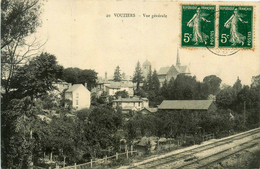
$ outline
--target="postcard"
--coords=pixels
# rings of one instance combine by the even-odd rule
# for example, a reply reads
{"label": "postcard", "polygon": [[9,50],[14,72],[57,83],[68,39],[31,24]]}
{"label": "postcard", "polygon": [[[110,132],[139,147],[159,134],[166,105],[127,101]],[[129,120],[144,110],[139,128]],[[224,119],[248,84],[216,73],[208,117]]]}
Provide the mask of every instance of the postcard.
{"label": "postcard", "polygon": [[260,1],[210,1],[168,0],[112,0],[108,1],[82,0],[27,0],[15,1],[1,0],[1,135],[1,164],[2,168],[212,168],[259,168],[260,138],[259,126],[260,121]]}

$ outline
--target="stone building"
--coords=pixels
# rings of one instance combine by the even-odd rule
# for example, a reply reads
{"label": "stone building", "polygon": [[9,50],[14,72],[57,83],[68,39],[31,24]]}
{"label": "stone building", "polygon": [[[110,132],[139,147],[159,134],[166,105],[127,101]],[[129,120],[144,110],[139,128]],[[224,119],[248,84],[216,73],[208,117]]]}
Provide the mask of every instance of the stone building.
{"label": "stone building", "polygon": [[189,75],[191,74],[190,71],[189,67],[187,65],[183,65],[182,67],[180,60],[179,52],[177,49],[177,54],[176,63],[175,67],[174,65],[166,67],[161,67],[158,72],[158,77],[161,85],[163,84],[165,80],[168,81],[172,78],[176,79],[177,75],[182,74]]}

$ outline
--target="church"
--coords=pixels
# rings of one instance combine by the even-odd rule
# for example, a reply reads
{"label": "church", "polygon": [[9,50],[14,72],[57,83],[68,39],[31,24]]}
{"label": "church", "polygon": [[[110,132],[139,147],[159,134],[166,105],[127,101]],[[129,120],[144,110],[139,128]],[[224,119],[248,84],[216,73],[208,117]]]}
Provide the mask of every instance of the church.
{"label": "church", "polygon": [[144,74],[142,74],[144,77],[146,79],[148,75],[152,70],[151,63],[146,59],[147,60],[143,63],[142,68],[142,73]]}
{"label": "church", "polygon": [[177,75],[182,74],[189,75],[191,74],[190,71],[189,67],[187,65],[183,65],[182,67],[180,60],[179,51],[178,49],[177,52],[176,64],[174,67],[174,65],[166,67],[161,67],[158,72],[158,77],[161,85],[163,84],[165,80],[168,81],[172,78],[176,79]]}

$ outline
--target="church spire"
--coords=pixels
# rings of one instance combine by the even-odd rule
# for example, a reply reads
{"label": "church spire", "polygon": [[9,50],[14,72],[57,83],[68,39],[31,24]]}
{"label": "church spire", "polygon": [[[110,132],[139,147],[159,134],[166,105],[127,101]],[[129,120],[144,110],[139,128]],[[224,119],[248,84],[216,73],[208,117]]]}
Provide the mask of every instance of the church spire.
{"label": "church spire", "polygon": [[177,48],[177,53],[176,66],[181,66],[179,54],[179,48]]}

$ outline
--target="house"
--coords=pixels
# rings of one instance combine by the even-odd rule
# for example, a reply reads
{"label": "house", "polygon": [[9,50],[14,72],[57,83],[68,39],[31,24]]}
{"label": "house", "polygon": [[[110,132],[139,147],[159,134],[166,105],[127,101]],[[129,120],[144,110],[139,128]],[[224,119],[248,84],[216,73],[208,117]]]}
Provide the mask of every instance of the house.
{"label": "house", "polygon": [[65,99],[70,100],[72,101],[71,106],[77,110],[83,109],[85,108],[89,108],[91,103],[91,96],[90,92],[86,87],[81,84],[73,84],[65,93]]}
{"label": "house", "polygon": [[106,89],[104,89],[107,94],[111,96],[113,96],[117,93],[116,92],[120,91],[124,91],[125,90],[128,94],[130,97],[134,95],[134,84],[132,82],[126,81],[114,82],[116,81],[109,81],[111,82],[103,87]]}
{"label": "house", "polygon": [[130,110],[135,111],[139,111],[143,109],[144,107],[148,107],[149,106],[149,102],[147,98],[133,97],[131,98],[120,98],[116,100],[113,100],[113,107],[115,108],[119,107],[121,108],[123,112],[129,112]]}
{"label": "house", "polygon": [[116,92],[120,91],[124,91],[125,90],[131,98],[134,94],[134,88],[135,84],[130,80],[122,80],[118,82],[119,81],[109,80],[107,78],[107,74],[105,74],[105,78],[104,79],[100,78],[98,79],[97,86],[91,91],[95,93],[96,93],[98,97],[101,96],[102,93],[105,92],[110,96],[114,96]]}
{"label": "house", "polygon": [[57,82],[53,83],[53,85],[56,89],[58,92],[62,92],[70,87],[71,87],[72,84],[70,83],[68,83],[62,80],[58,79]]}
{"label": "house", "polygon": [[213,101],[214,100],[165,100],[159,105],[158,109],[161,110],[183,110],[196,111],[213,112],[217,110],[217,108]]}
{"label": "house", "polygon": [[52,83],[52,85],[54,88],[54,90],[48,91],[48,94],[50,94],[60,99],[61,99],[62,95],[61,97],[62,92],[63,92],[69,88],[69,86],[70,88],[72,84],[70,83],[68,83],[60,79],[56,80],[58,81]]}
{"label": "house", "polygon": [[191,74],[190,71],[189,67],[184,65],[184,66],[181,65],[180,60],[179,53],[177,49],[177,56],[176,63],[175,67],[174,65],[166,67],[161,67],[158,72],[158,78],[160,82],[161,85],[166,81],[164,80],[168,81],[172,78],[176,79],[177,75],[182,74],[189,75]]}

